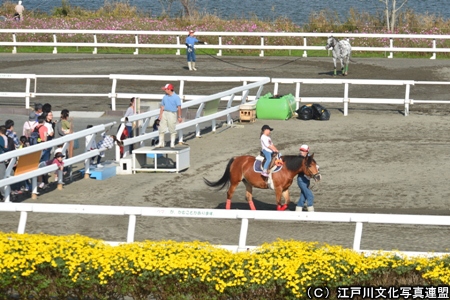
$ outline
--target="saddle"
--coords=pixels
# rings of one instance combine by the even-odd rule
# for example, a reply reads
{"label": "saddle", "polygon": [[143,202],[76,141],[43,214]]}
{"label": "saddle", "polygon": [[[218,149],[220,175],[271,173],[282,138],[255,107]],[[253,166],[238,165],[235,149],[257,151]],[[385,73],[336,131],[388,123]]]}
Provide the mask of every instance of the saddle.
{"label": "saddle", "polygon": [[[283,164],[282,160],[278,157],[280,153],[274,153],[273,152],[271,161],[268,169],[270,173],[276,172],[280,170]],[[260,155],[259,154],[256,158],[254,165],[254,171],[258,173],[260,173],[263,171],[263,167],[266,160],[265,156],[263,154],[261,150]]]}

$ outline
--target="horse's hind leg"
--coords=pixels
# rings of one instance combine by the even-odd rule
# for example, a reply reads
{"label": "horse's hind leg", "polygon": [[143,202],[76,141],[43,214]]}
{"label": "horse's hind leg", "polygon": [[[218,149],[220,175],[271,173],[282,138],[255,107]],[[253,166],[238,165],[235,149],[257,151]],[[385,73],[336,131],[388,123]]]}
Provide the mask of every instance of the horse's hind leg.
{"label": "horse's hind leg", "polygon": [[244,179],[244,183],[246,187],[246,198],[250,207],[251,210],[256,210],[256,209],[253,202],[252,197],[252,185],[246,181]]}
{"label": "horse's hind leg", "polygon": [[333,58],[334,66],[334,76],[337,76],[337,69],[336,65],[337,61],[336,63],[336,58]]}

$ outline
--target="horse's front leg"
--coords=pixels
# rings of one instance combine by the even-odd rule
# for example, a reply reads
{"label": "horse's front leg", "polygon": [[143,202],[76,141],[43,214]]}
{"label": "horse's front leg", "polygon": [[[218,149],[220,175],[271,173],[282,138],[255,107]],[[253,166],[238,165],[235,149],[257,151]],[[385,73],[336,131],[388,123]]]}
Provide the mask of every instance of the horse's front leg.
{"label": "horse's front leg", "polygon": [[279,211],[283,211],[287,209],[288,205],[286,203],[283,205],[281,205],[281,199],[283,194],[284,196],[284,192],[279,188],[278,187],[275,191],[277,207],[278,212]]}
{"label": "horse's front leg", "polygon": [[335,57],[333,57],[334,69],[334,76],[337,76],[337,65],[336,67],[337,62]]}
{"label": "horse's front leg", "polygon": [[253,202],[252,197],[252,185],[246,181],[244,181],[244,183],[246,187],[246,198],[250,207],[251,210],[256,210],[256,209]]}

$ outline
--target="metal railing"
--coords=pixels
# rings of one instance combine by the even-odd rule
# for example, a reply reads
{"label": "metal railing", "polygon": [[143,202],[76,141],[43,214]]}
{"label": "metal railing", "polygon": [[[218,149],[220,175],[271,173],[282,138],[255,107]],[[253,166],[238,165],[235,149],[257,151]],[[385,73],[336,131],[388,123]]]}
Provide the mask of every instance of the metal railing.
{"label": "metal railing", "polygon": [[[247,246],[247,239],[249,224],[249,220],[281,221],[286,222],[319,222],[331,224],[336,223],[355,223],[355,231],[352,249],[359,252],[371,252],[378,249],[366,250],[361,250],[361,242],[363,231],[363,224],[389,224],[393,225],[450,226],[450,216],[379,214],[347,213],[309,212],[290,212],[239,210],[209,209],[193,208],[157,207],[114,206],[96,205],[45,204],[28,203],[24,204],[10,203],[0,204],[0,212],[20,212],[20,218],[17,233],[21,234],[25,233],[28,214],[33,213],[78,214],[121,216],[128,216],[128,226],[126,239],[122,241],[109,241],[110,244],[131,243],[135,241],[135,233],[138,216],[143,217],[157,217],[211,219],[223,219],[236,220],[241,223],[238,245],[217,245],[235,252],[245,251],[257,247],[257,245]],[[400,253],[412,256],[423,255],[431,256],[450,255],[450,253],[426,252],[415,252],[404,251]],[[401,252],[400,248],[395,252]]]}
{"label": "metal railing", "polygon": [[[90,137],[90,143],[94,140],[97,133],[106,131],[108,127],[112,126],[117,122],[110,122],[112,123],[98,125],[91,128],[69,134],[65,136],[31,146],[7,152],[0,155],[0,162],[9,161],[4,178],[0,178],[0,189],[4,188],[5,202],[10,202],[11,185],[31,179],[32,185],[32,196],[38,194],[37,189],[37,177],[57,170],[58,168],[56,164],[54,164],[43,167],[15,176],[13,170],[16,163],[22,156],[41,151],[48,148],[63,145],[62,151],[64,154],[70,142],[82,138]],[[83,153],[64,160],[64,166],[70,166],[84,161],[86,174],[89,174],[90,158],[97,156],[106,149],[95,149],[91,150],[89,146]],[[58,176],[58,183],[62,185],[63,179],[63,171],[60,170]]]}
{"label": "metal railing", "polygon": [[[115,30],[85,30],[41,29],[0,29],[0,34],[11,34],[11,41],[0,40],[0,46],[9,46],[13,47],[12,53],[17,53],[17,47],[53,47],[53,54],[58,53],[57,47],[94,47],[93,54],[98,54],[98,48],[104,47],[115,48],[135,48],[133,54],[138,55],[141,48],[165,49],[176,49],[176,55],[181,55],[181,49],[185,49],[186,31],[137,31]],[[326,39],[331,33],[293,32],[199,32],[195,36],[200,37],[208,37],[209,44],[195,46],[200,49],[216,49],[218,57],[222,55],[222,50],[260,50],[259,56],[264,56],[264,50],[303,50],[303,57],[307,57],[307,50],[325,50]],[[393,58],[393,52],[419,52],[432,53],[431,59],[436,59],[436,53],[450,53],[450,48],[437,48],[438,42],[450,39],[450,35],[404,34],[380,34],[358,33],[332,33],[333,36],[353,40],[360,38],[366,39],[381,39],[385,45],[380,47],[373,47],[352,45],[353,51],[372,52],[390,52],[388,58]],[[240,45],[232,44],[228,41],[222,41],[226,37],[259,37],[259,44],[251,45]],[[395,40],[424,40],[430,43],[430,47],[394,47]],[[98,36],[107,35],[134,37],[134,43],[98,42]],[[271,37],[294,41],[298,39],[303,39],[303,46],[286,44],[280,45],[271,45],[266,39]],[[162,36],[175,42],[172,43],[140,43],[139,37]],[[18,41],[18,36],[23,34],[33,34],[36,40],[36,35],[52,35],[51,41],[48,37],[46,41]],[[79,34],[91,36],[91,42],[58,42],[58,36],[64,35],[64,39],[74,38]],[[308,38],[324,38],[323,45],[308,46]],[[211,40],[217,39],[216,44]]]}

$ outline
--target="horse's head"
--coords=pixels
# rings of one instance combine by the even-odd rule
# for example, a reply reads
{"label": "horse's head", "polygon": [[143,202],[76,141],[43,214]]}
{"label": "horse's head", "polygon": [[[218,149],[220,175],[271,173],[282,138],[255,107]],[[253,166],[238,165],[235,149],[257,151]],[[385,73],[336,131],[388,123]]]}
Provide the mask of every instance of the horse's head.
{"label": "horse's head", "polygon": [[325,45],[326,50],[331,49],[329,48],[333,48],[335,47],[337,43],[337,39],[332,36],[330,36],[329,38],[328,36],[326,47]]}
{"label": "horse's head", "polygon": [[319,171],[319,168],[314,159],[314,154],[313,154],[310,156],[305,157],[304,162],[304,166],[306,167],[302,170],[306,176],[313,178],[316,182],[321,180],[321,175]]}

